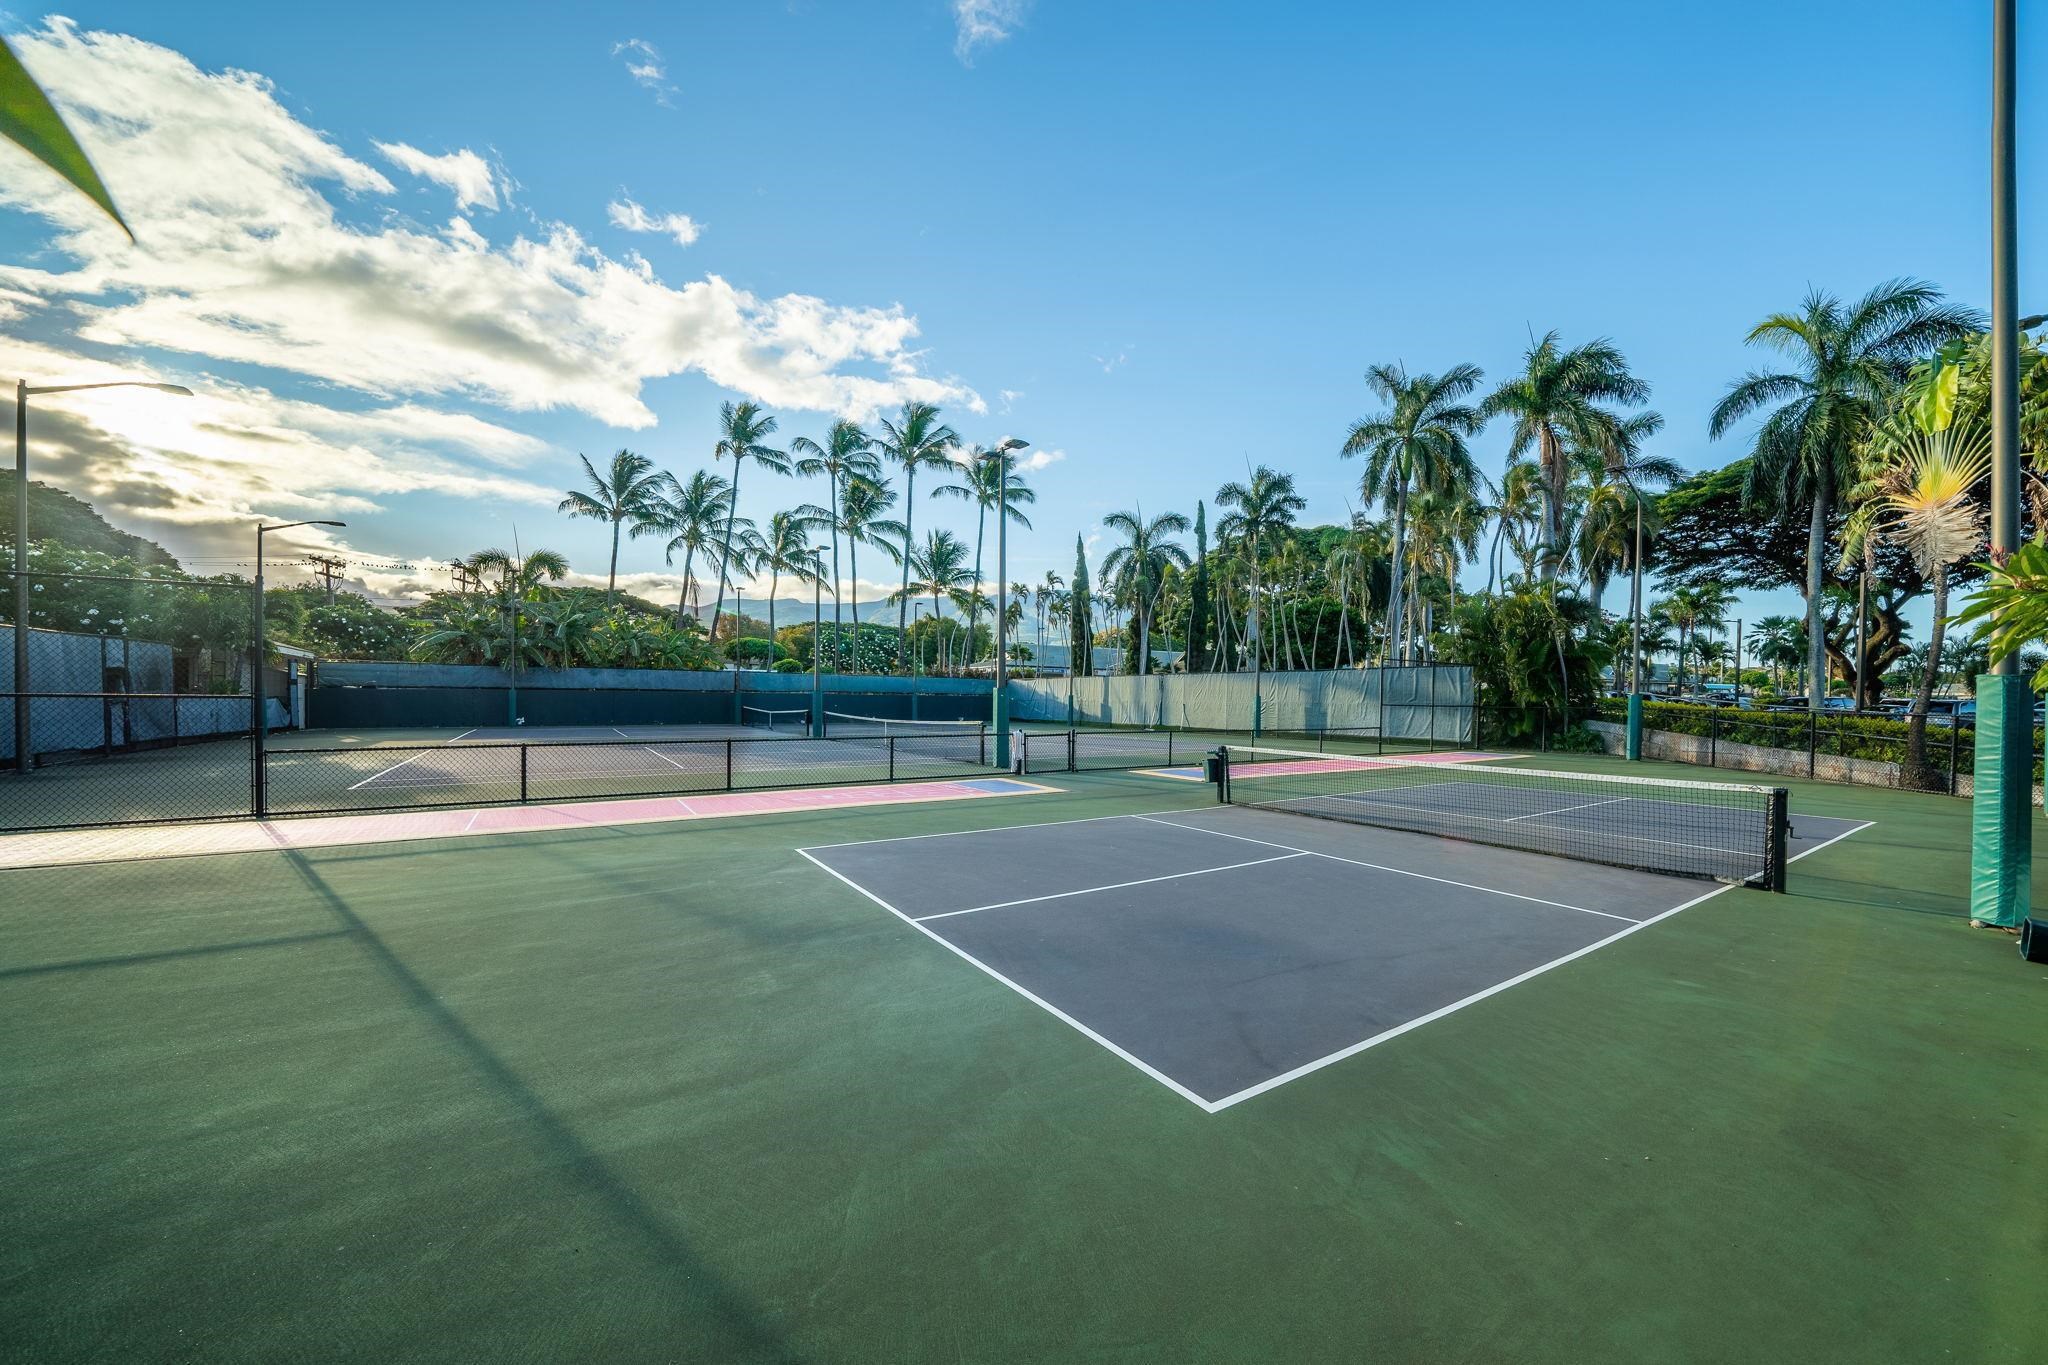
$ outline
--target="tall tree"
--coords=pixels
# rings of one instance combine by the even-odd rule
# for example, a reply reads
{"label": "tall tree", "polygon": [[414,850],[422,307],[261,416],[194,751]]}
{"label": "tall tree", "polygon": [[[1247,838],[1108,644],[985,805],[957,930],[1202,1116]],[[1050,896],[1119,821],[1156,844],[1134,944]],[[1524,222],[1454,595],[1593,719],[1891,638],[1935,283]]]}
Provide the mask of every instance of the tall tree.
{"label": "tall tree", "polygon": [[1188,622],[1185,634],[1185,657],[1182,671],[1191,673],[1203,667],[1208,654],[1210,601],[1208,538],[1205,501],[1198,500],[1193,529],[1196,548],[1189,594]]}
{"label": "tall tree", "polygon": [[[1470,487],[1478,480],[1464,439],[1478,430],[1482,420],[1478,409],[1464,402],[1479,383],[1483,373],[1475,365],[1458,365],[1441,376],[1421,374],[1410,377],[1401,365],[1376,365],[1365,374],[1368,386],[1388,409],[1353,425],[1340,454],[1363,456],[1367,463],[1361,482],[1361,496],[1387,507],[1393,522],[1392,573],[1388,613],[1390,641],[1397,623],[1403,620],[1408,499],[1411,489],[1435,490]],[[1407,658],[1407,638],[1404,631],[1395,652],[1396,663]]]}
{"label": "tall tree", "polygon": [[1076,564],[1068,595],[1068,608],[1071,655],[1069,669],[1076,676],[1092,674],[1093,656],[1093,605],[1084,538],[1076,533]]}
{"label": "tall tree", "polygon": [[1732,594],[1716,584],[1678,587],[1652,610],[1679,632],[1678,644],[1679,688],[1682,693],[1685,682],[1685,660],[1693,637],[1703,630],[1718,630],[1725,626],[1727,608],[1732,602]]}
{"label": "tall tree", "polygon": [[1604,337],[1567,350],[1553,330],[1525,352],[1523,372],[1500,385],[1479,407],[1483,419],[1507,415],[1513,423],[1508,457],[1515,460],[1534,450],[1544,477],[1544,528],[1541,568],[1544,581],[1555,581],[1568,548],[1565,519],[1571,468],[1570,451],[1574,446],[1601,449],[1612,444],[1621,420],[1608,404],[1632,406],[1648,400],[1649,386],[1632,375],[1621,352]]}
{"label": "tall tree", "polygon": [[[814,570],[813,551],[809,537],[810,531],[828,520],[800,510],[780,511],[772,514],[761,538],[756,570],[767,569],[772,574],[768,601],[769,639],[774,640],[779,578],[787,573],[801,584],[809,584],[819,577]],[[812,648],[816,652],[818,642],[813,639]]]}
{"label": "tall tree", "polygon": [[[1296,517],[1308,504],[1296,491],[1294,477],[1261,465],[1254,470],[1248,482],[1229,482],[1216,491],[1215,500],[1226,513],[1218,522],[1218,536],[1224,543],[1235,545],[1249,566],[1251,603],[1247,617],[1246,639],[1254,651],[1264,648],[1258,627],[1262,587],[1262,560],[1283,542]],[[1277,631],[1273,643],[1278,646]]]}
{"label": "tall tree", "polygon": [[724,591],[736,568],[734,530],[742,470],[749,460],[786,477],[791,471],[787,454],[764,444],[777,428],[777,420],[751,401],[736,404],[725,402],[720,409],[720,437],[714,448],[714,459],[731,459],[734,469],[726,526],[719,558],[719,580],[710,635],[715,642],[722,611]]}
{"label": "tall tree", "polygon": [[[906,402],[899,419],[881,421],[882,435],[873,443],[877,454],[901,468],[905,476],[903,545],[908,548],[914,528],[915,475],[919,469],[936,469],[948,461],[948,451],[960,442],[957,433],[939,420],[939,408],[931,403]],[[903,671],[908,629],[910,555],[902,555],[903,585],[895,596],[899,606],[897,671]]]}
{"label": "tall tree", "polygon": [[614,595],[621,526],[630,519],[637,525],[649,522],[658,512],[659,496],[666,478],[651,461],[625,448],[614,453],[608,471],[601,476],[586,456],[578,455],[586,475],[586,490],[569,490],[556,509],[573,517],[608,521],[612,530],[606,597],[608,606]]}
{"label": "tall tree", "polygon": [[[906,556],[906,572],[909,579],[898,594],[903,603],[916,596],[930,596],[935,632],[939,632],[942,620],[942,601],[951,601],[958,608],[972,603],[973,582],[965,545],[950,531],[940,528],[929,530],[924,543],[911,549]],[[940,632],[934,639],[944,639]],[[971,619],[967,630],[973,630]]]}
{"label": "tall tree", "polygon": [[628,534],[634,537],[657,534],[669,536],[664,549],[665,562],[672,564],[677,550],[684,552],[683,581],[678,597],[676,626],[681,629],[686,615],[686,605],[696,605],[701,617],[701,605],[694,602],[694,559],[713,545],[729,512],[732,493],[730,482],[719,476],[702,470],[694,472],[686,482],[669,475],[647,518],[635,522]]}
{"label": "tall tree", "polygon": [[829,494],[824,516],[831,533],[834,628],[832,651],[832,671],[840,671],[839,646],[841,628],[839,542],[839,502],[846,484],[853,478],[876,482],[881,478],[880,461],[873,451],[873,441],[858,424],[842,418],[830,427],[823,445],[800,435],[790,443],[797,473],[805,477],[826,476]]}
{"label": "tall tree", "polygon": [[899,547],[907,541],[908,529],[904,524],[885,515],[897,500],[896,492],[881,483],[860,476],[849,480],[842,491],[836,525],[838,534],[845,541],[848,557],[848,581],[852,627],[851,652],[857,669],[860,665],[857,549],[862,544],[877,545],[893,558],[899,556]]}
{"label": "tall tree", "polygon": [[1105,527],[1124,536],[1124,543],[1112,550],[1102,563],[1103,578],[1116,600],[1130,600],[1137,639],[1137,674],[1150,674],[1149,637],[1154,602],[1168,566],[1186,569],[1190,561],[1185,549],[1168,537],[1189,531],[1192,522],[1182,513],[1168,512],[1146,519],[1141,510],[1114,512],[1104,519]]}
{"label": "tall tree", "polygon": [[[933,490],[933,497],[945,496],[973,502],[977,509],[977,526],[973,562],[976,599],[970,627],[985,604],[985,594],[981,593],[983,554],[986,525],[990,512],[1006,505],[1009,521],[1029,530],[1032,524],[1020,505],[1035,503],[1035,493],[1012,467],[1007,457],[999,459],[977,445],[968,453],[965,465],[958,466],[960,482],[943,484]],[[1005,477],[998,478],[998,465],[1005,468]]]}
{"label": "tall tree", "polygon": [[1717,438],[1754,413],[1769,411],[1754,438],[1745,497],[1785,519],[1804,513],[1808,523],[1805,586],[1809,656],[1809,708],[1819,710],[1825,698],[1828,676],[1822,602],[1829,523],[1853,453],[1909,374],[1912,360],[1982,328],[1975,311],[1942,303],[1940,291],[1920,281],[1896,280],[1882,283],[1851,305],[1817,289],[1809,293],[1798,312],[1772,314],[1752,329],[1745,340],[1785,354],[1790,364],[1784,370],[1751,372],[1733,385],[1710,415],[1710,434]]}

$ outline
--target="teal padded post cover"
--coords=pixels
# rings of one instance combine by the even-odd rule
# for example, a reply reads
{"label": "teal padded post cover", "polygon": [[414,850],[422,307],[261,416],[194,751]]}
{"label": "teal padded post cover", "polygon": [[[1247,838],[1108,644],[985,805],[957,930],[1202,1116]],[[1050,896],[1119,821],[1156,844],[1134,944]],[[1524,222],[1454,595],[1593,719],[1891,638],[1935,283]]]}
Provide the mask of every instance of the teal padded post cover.
{"label": "teal padded post cover", "polygon": [[1972,920],[2007,928],[2017,929],[2028,917],[2030,898],[2033,760],[2032,747],[2034,698],[2023,675],[1981,675],[1978,680],[1976,741],[1973,788],[1970,906]]}

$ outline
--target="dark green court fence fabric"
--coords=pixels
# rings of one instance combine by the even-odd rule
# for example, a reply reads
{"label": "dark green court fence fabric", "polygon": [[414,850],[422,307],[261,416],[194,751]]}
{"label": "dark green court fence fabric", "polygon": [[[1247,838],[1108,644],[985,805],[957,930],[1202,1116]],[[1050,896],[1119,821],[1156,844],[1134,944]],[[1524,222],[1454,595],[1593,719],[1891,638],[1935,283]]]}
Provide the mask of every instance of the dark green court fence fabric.
{"label": "dark green court fence fabric", "polygon": [[2034,698],[2023,675],[1984,675],[1978,679],[1976,743],[1972,821],[1971,910],[1973,919],[2016,929],[2027,916],[2030,903],[2033,759],[2032,748]]}

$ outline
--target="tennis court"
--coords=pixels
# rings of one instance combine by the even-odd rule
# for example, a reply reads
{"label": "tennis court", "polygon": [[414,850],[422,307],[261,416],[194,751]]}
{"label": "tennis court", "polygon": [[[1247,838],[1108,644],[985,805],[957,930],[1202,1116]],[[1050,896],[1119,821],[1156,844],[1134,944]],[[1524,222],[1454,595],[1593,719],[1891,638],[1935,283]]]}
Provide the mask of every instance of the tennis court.
{"label": "tennis court", "polygon": [[[1266,808],[1245,799],[1327,780],[1274,759],[1216,789],[1127,771],[971,779],[1008,794],[863,787],[706,819],[607,824],[602,810],[465,837],[411,838],[458,813],[402,818],[374,842],[251,843],[237,853],[122,856],[115,830],[93,863],[0,870],[0,1214],[13,1234],[0,1305],[16,1355],[40,1361],[312,1357],[905,1362],[1078,1359],[1623,1361],[1733,1358],[1766,1339],[1788,1360],[2025,1359],[2043,1330],[2037,1212],[2013,1183],[2042,1160],[2048,1097],[1967,1031],[2025,1039],[2048,1027],[2040,985],[1952,913],[1970,811],[1947,798],[1792,783],[1786,894]],[[1692,770],[1552,757],[1553,780]],[[1990,1248],[1957,1278],[1958,1249]]]}
{"label": "tennis court", "polygon": [[[799,852],[834,877],[1208,1112],[1224,1109],[1565,963],[1719,893],[1692,875],[1663,875],[1391,830],[1302,818],[1274,809],[1227,808],[809,847]],[[1616,840],[1623,858],[1641,855],[1642,828],[1714,838],[1719,807],[1623,794],[1591,806],[1585,781],[1562,780],[1551,792],[1519,787],[1507,801],[1480,802],[1501,789],[1446,773],[1417,809],[1446,831],[1463,822],[1504,822],[1581,842]],[[1866,828],[1854,821],[1803,815],[1792,822],[1790,859]],[[1752,826],[1754,855],[1730,845],[1707,856],[1717,869],[1737,873],[1736,857],[1763,857],[1764,827]],[[1662,847],[1677,866],[1697,869],[1700,847]],[[1406,818],[1410,808],[1380,804],[1366,819]],[[1356,760],[1316,772],[1326,788],[1334,767],[1381,773]]]}

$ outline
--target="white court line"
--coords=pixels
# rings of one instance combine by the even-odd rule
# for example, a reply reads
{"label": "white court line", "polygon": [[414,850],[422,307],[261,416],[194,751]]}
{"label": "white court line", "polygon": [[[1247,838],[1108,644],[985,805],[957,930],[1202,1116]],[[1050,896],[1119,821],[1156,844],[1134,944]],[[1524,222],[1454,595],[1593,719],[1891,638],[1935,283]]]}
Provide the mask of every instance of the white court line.
{"label": "white court line", "polygon": [[1503,824],[1542,816],[1557,815],[1635,799],[1631,797],[1614,797],[1556,809],[1533,812],[1522,816],[1510,817],[1502,821]]}
{"label": "white court line", "polygon": [[[365,786],[425,756],[427,751],[423,751],[392,765],[348,787],[347,790],[353,791]],[[421,785],[434,785],[430,783]]]}
{"label": "white court line", "polygon": [[[1643,921],[1628,921],[1629,927],[1594,943],[1417,1018],[1216,1101],[1206,1100],[1169,1076],[983,962],[812,855],[812,849],[795,849],[808,861],[979,970],[1208,1113],[1213,1114],[1364,1051],[1608,945],[1639,930],[1736,888],[1736,884],[1725,884]],[[1125,815],[995,828],[1033,828],[1116,819],[1135,819],[1256,843],[1268,842],[1140,815]],[[1792,863],[1873,826],[1867,820],[1790,857]],[[955,833],[985,833],[991,830],[973,830],[816,846],[821,849],[934,837]],[[1444,880],[1398,869],[1382,869],[1430,880]],[[1502,891],[1495,893],[1519,899],[1536,899]],[[1342,862],[1355,861],[1318,854]]]}
{"label": "white court line", "polygon": [[473,733],[481,727],[473,727],[457,735],[444,742],[446,744],[453,744]]}
{"label": "white court line", "polygon": [[1133,815],[1134,819],[1256,844],[1372,869],[1572,911],[1636,924],[1644,922],[1629,917],[1476,884],[1472,884],[1396,867],[1347,858],[1313,849],[1302,849],[1272,841],[1195,826],[1190,826],[1145,815]]}
{"label": "white court line", "polygon": [[[1212,1114],[1341,1061],[1607,946],[1638,931],[1736,888],[1736,884],[1726,884],[1563,956],[1352,1045],[1205,1105]],[[1788,859],[1793,862],[1872,826],[1875,822],[1863,822]]]}
{"label": "white court line", "polygon": [[798,849],[798,853],[816,866],[987,975],[1204,1110],[1214,1112],[1212,1104],[1175,1080],[973,956],[836,870],[812,856],[810,850]]}
{"label": "white court line", "polygon": [[987,911],[1080,896],[1273,863],[1309,855],[1301,852],[1210,868],[1204,868],[1038,896],[916,917],[918,923]]}
{"label": "white court line", "polygon": [[[923,834],[850,841],[824,845],[814,845],[794,850],[798,852],[817,851],[874,844],[1004,832],[1009,830],[1037,828],[1138,818],[1127,814],[995,826],[955,831],[942,831]],[[1056,791],[1065,789],[1047,788]]]}
{"label": "white court line", "polygon": [[691,771],[686,765],[682,764],[648,745],[642,745],[644,750],[674,767],[686,771]]}

